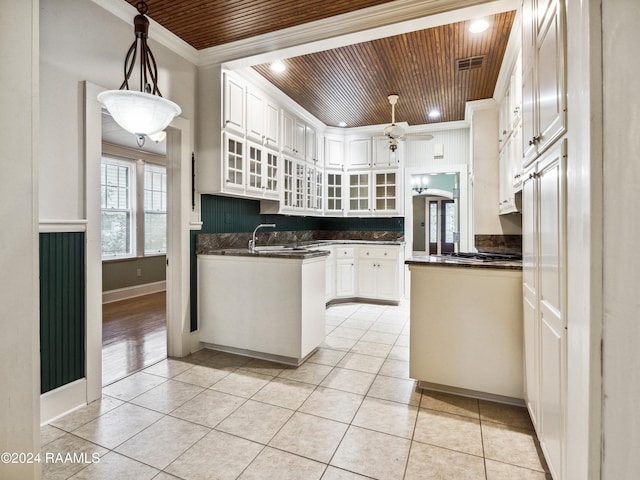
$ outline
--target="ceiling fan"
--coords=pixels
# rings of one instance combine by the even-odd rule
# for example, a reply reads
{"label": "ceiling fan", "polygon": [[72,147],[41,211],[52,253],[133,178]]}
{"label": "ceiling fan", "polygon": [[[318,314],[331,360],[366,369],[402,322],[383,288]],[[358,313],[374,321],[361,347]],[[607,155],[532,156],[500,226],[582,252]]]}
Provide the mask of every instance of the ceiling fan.
{"label": "ceiling fan", "polygon": [[417,134],[405,133],[405,129],[395,123],[395,106],[400,96],[396,94],[391,94],[387,97],[392,107],[392,124],[384,128],[384,133],[389,139],[390,145],[389,147],[392,152],[396,150],[398,145],[398,140],[404,140],[408,137],[418,138],[424,140],[431,140],[434,135],[426,134]]}

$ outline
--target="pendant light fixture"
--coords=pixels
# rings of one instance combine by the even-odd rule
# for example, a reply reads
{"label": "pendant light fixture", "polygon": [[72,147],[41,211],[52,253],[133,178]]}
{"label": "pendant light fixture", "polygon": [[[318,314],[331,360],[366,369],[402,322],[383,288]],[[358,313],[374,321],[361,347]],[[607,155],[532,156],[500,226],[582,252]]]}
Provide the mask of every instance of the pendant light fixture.
{"label": "pendant light fixture", "polygon": [[[149,9],[145,1],[140,1],[135,5],[139,13],[134,19],[135,40],[129,49],[125,58],[124,67],[124,80],[119,89],[102,92],[98,95],[97,99],[109,112],[117,123],[124,129],[133,134],[144,143],[144,138],[158,133],[165,129],[174,118],[181,113],[180,106],[162,97],[157,85],[157,67],[155,59],[147,43],[149,22],[145,15]],[[139,57],[140,91],[129,90],[129,80],[134,70],[138,53]]]}

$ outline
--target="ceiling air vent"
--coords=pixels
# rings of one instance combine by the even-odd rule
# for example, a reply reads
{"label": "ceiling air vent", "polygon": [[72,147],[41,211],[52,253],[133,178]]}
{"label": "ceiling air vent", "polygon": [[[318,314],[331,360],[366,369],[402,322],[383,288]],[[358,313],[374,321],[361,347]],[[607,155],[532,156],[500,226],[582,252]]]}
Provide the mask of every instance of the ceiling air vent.
{"label": "ceiling air vent", "polygon": [[479,68],[483,66],[484,56],[475,56],[456,60],[456,71],[464,71]]}

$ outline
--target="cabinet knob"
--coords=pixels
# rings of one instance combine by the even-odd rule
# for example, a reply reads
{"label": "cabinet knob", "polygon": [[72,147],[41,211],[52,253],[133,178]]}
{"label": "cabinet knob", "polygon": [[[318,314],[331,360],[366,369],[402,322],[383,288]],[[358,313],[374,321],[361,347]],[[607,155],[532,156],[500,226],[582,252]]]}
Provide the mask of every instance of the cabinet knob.
{"label": "cabinet knob", "polygon": [[530,146],[532,146],[536,144],[540,139],[540,137],[539,136],[535,136],[528,142]]}

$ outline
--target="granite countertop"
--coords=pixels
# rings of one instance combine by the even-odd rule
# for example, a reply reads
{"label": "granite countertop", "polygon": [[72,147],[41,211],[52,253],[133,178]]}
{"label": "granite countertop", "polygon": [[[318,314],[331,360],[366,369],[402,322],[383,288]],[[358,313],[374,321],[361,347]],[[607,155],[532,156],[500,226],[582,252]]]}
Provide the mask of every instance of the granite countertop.
{"label": "granite countertop", "polygon": [[518,260],[495,260],[489,261],[465,258],[459,258],[435,255],[427,256],[415,256],[406,260],[405,264],[409,265],[424,266],[433,266],[459,268],[484,268],[493,269],[516,270],[522,270],[522,261]]}
{"label": "granite countertop", "polygon": [[298,245],[307,246],[319,246],[328,245],[351,244],[356,244],[379,245],[402,245],[406,242],[402,241],[380,240],[359,240],[337,239],[332,240],[314,240],[306,242],[302,242]]}
{"label": "granite countertop", "polygon": [[236,248],[227,248],[207,251],[206,253],[200,253],[200,255],[217,255],[232,256],[255,257],[267,257],[287,259],[305,259],[328,256],[330,252],[298,247],[283,247],[282,249],[272,250],[260,250],[260,247],[256,247],[259,249],[253,252],[248,249]]}

